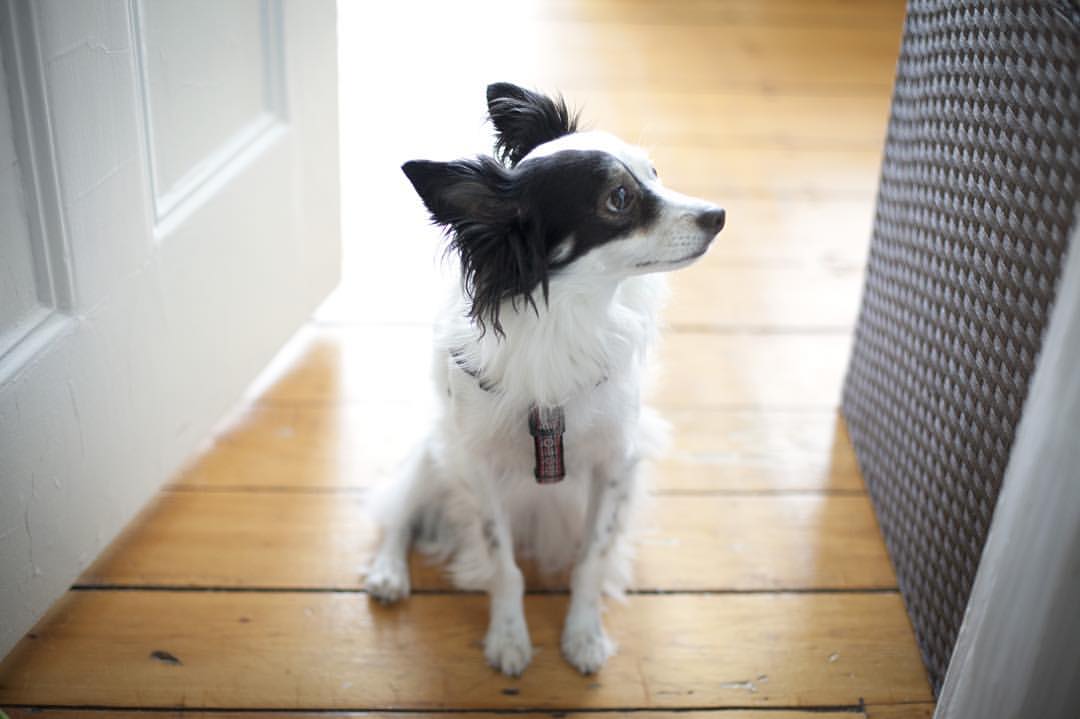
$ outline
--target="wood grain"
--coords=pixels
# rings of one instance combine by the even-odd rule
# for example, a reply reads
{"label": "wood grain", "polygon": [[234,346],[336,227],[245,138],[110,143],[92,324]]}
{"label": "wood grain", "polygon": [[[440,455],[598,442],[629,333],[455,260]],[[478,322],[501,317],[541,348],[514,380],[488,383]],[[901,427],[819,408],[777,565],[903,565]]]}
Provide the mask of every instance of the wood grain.
{"label": "wood grain", "polygon": [[[493,714],[486,712],[412,712],[292,711],[261,712],[257,711],[211,711],[168,710],[154,712],[152,716],[158,719],[414,719],[490,719]],[[710,711],[634,711],[633,716],[637,719],[868,719],[864,712],[778,711],[766,709],[725,711],[721,714]],[[10,719],[148,719],[147,712],[109,709],[66,709],[62,708],[36,709],[9,708],[5,711]],[[612,712],[588,712],[557,712],[558,716],[570,719],[608,719]],[[552,712],[515,712],[515,716],[552,718]],[[913,715],[910,719],[921,719],[922,715]]]}
{"label": "wood grain", "polygon": [[433,417],[432,407],[419,403],[410,404],[388,401],[368,404],[302,403],[249,406],[234,416],[201,454],[193,458],[172,484],[187,487],[307,488],[312,490],[367,487],[391,477],[426,431]]}
{"label": "wood grain", "polygon": [[[364,488],[391,477],[417,441],[422,437],[431,419],[431,407],[395,403],[312,403],[254,405],[235,415],[205,451],[193,459],[173,484],[188,488],[286,488],[319,491],[337,488]],[[669,408],[662,413],[672,426],[672,446],[663,459],[650,467],[651,484],[656,492],[715,492],[837,490],[862,491],[863,487],[847,435],[834,410],[753,410]]]}
{"label": "wood grain", "polygon": [[[634,596],[626,605],[608,609],[606,624],[622,650],[595,676],[582,677],[560,658],[557,639],[567,600],[564,596],[527,596],[526,611],[537,655],[528,671],[517,681],[499,675],[484,664],[479,642],[486,624],[487,600],[479,596],[414,596],[401,607],[385,608],[352,594],[328,594],[103,591],[71,594],[0,666],[0,704],[37,703],[86,706],[306,708],[550,708],[826,706],[930,700],[927,683],[899,595],[696,595]],[[179,660],[174,665],[152,658],[153,652],[166,652]]]}
{"label": "wood grain", "polygon": [[[825,102],[813,95],[733,92],[710,88],[706,90],[650,92],[631,89],[567,93],[567,102],[579,111],[583,126],[605,130],[645,147],[692,144],[714,150],[727,149],[739,146],[828,149],[863,149],[879,151],[883,143],[889,104],[887,94],[838,95]],[[844,123],[836,123],[836,116],[844,117]],[[797,124],[790,121],[792,117],[801,118]]]}
{"label": "wood grain", "polygon": [[850,199],[872,202],[880,169],[880,149],[828,149],[793,147],[749,147],[744,144],[706,152],[696,145],[657,144],[649,147],[651,159],[662,174],[664,184],[682,193],[692,195],[723,205],[734,197],[783,198],[810,200]]}
{"label": "wood grain", "polygon": [[628,24],[656,24],[700,26],[704,25],[739,26],[750,24],[772,27],[788,24],[811,27],[818,25],[860,27],[866,25],[881,27],[899,27],[903,19],[903,4],[889,1],[873,0],[816,0],[810,5],[804,0],[723,0],[708,2],[680,0],[658,4],[649,0],[591,0],[585,3],[578,0],[554,0],[531,8],[534,17],[538,19],[552,19],[581,22],[618,22]]}
{"label": "wood grain", "polygon": [[[154,711],[152,717],[162,719],[439,719],[490,719],[491,714],[484,711],[396,711],[389,713],[385,711],[206,711],[178,709],[172,711]],[[744,709],[729,711],[719,714],[714,711],[634,711],[634,719],[867,719],[861,711],[785,711]],[[115,709],[7,709],[9,719],[148,719],[146,711],[119,711]],[[568,719],[605,719],[611,714],[598,711],[558,711],[557,717]],[[552,711],[515,711],[512,716],[524,719],[554,719]],[[921,715],[912,715],[911,719],[921,719]]]}
{"label": "wood grain", "polygon": [[[635,711],[633,716],[639,719],[931,719],[934,707],[932,703],[874,705],[863,711],[778,711],[770,709],[724,711],[721,715],[714,711]],[[208,712],[179,710],[154,712],[154,716],[166,719],[332,719],[435,719],[448,716],[454,719],[489,719],[491,713],[461,712],[373,712],[329,711],[307,712],[212,711]],[[146,719],[147,712],[109,709],[21,708],[9,708],[5,711],[10,719]],[[611,713],[591,712],[559,712],[559,716],[576,719],[605,719]],[[525,717],[536,716],[536,712],[520,714]]]}
{"label": "wood grain", "polygon": [[725,228],[698,265],[703,266],[730,266],[805,267],[821,269],[860,270],[865,262],[872,226],[873,204],[856,200],[811,200],[746,197],[722,198],[728,214]]}
{"label": "wood grain", "polygon": [[659,351],[659,379],[649,396],[660,408],[831,408],[838,405],[851,338],[843,335],[823,334],[718,334],[707,332],[688,331],[668,333]]}
{"label": "wood grain", "polygon": [[542,66],[520,65],[526,80],[538,85],[580,91],[603,89],[674,90],[690,91],[719,84],[726,89],[758,92],[889,93],[900,39],[900,27],[871,25],[863,27],[742,26],[734,42],[729,27],[702,25],[689,34],[684,27],[625,23],[583,25],[570,22],[551,21],[544,24],[541,49],[551,48]]}
{"label": "wood grain", "polygon": [[901,704],[893,705],[876,705],[866,707],[866,714],[868,719],[933,719],[935,706],[932,702],[922,703]]}
{"label": "wood grain", "polygon": [[658,464],[655,473],[657,491],[802,491],[811,490],[862,491],[864,487],[843,421],[834,410],[769,411],[720,409],[668,408],[663,415],[673,424],[672,445],[664,460]]}
{"label": "wood grain", "polygon": [[[361,588],[361,569],[372,555],[378,532],[364,514],[362,494],[317,494],[206,492],[165,492],[139,522],[81,577],[80,584],[205,587]],[[667,496],[654,498],[642,514],[634,588],[647,590],[882,589],[897,586],[868,499],[864,496]],[[415,556],[412,571],[413,587],[423,590],[446,590],[452,588],[440,569]],[[566,577],[543,577],[532,571],[528,584],[534,588],[566,587]]]}
{"label": "wood grain", "polygon": [[843,334],[853,331],[862,287],[862,269],[787,267],[719,266],[715,263],[701,263],[682,272],[673,278],[671,303],[663,315],[673,329],[703,329],[730,332],[739,330],[765,332],[771,331],[832,332]]}
{"label": "wood grain", "polygon": [[[606,91],[628,89],[653,92],[685,91],[694,92],[718,88],[728,91],[836,95],[890,93],[901,32],[895,4],[887,22],[853,23],[798,22],[795,17],[781,24],[747,23],[736,27],[714,22],[697,22],[689,15],[683,25],[625,20],[617,4],[605,13],[604,21],[582,22],[575,18],[540,18],[527,6],[501,4],[487,13],[471,13],[470,28],[487,39],[485,43],[466,44],[447,27],[460,27],[463,11],[455,7],[402,2],[380,8],[377,24],[361,12],[343,13],[345,29],[361,31],[345,35],[362,41],[342,54],[347,69],[359,61],[379,61],[397,71],[365,78],[365,88],[390,96],[402,94],[392,83],[438,77],[430,92],[448,103],[458,102],[478,83],[491,80],[492,58],[498,57],[498,74],[524,85],[573,91]],[[442,62],[409,62],[412,44],[386,41],[396,33],[411,33],[409,39],[423,45],[426,58],[443,58]],[[814,14],[804,9],[802,17]]]}

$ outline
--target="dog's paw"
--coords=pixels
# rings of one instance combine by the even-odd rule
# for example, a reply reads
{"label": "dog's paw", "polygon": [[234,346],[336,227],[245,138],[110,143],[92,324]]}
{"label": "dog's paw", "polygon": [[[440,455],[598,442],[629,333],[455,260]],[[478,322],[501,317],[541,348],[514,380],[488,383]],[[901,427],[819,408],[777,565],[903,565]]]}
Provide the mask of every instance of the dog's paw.
{"label": "dog's paw", "polygon": [[614,644],[608,637],[601,626],[597,625],[590,627],[567,627],[563,632],[561,644],[562,653],[568,662],[583,674],[592,674],[599,670],[608,658],[614,654],[616,648]]}
{"label": "dog's paw", "polygon": [[392,604],[408,597],[410,592],[410,582],[407,562],[378,555],[365,576],[365,588],[371,597],[384,604]]}
{"label": "dog's paw", "polygon": [[533,651],[526,624],[522,617],[503,617],[493,620],[484,641],[484,651],[486,660],[492,667],[509,676],[519,676],[531,661]]}

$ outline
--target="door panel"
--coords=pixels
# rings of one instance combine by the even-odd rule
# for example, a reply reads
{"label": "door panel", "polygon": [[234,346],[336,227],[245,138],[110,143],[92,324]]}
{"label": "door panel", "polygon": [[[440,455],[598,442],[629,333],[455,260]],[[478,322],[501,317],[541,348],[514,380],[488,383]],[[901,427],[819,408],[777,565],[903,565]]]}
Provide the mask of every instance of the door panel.
{"label": "door panel", "polygon": [[246,147],[284,120],[282,73],[283,51],[280,42],[281,5],[269,0],[246,0],[223,4],[215,0],[178,3],[173,0],[143,0],[136,23],[144,99],[157,212],[159,219]]}

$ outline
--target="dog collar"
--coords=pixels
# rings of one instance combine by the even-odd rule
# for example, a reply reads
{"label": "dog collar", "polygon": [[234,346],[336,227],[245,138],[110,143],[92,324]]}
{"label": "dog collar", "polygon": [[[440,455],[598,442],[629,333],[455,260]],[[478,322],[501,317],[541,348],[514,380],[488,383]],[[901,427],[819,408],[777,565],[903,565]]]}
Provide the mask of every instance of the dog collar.
{"label": "dog collar", "polygon": [[[464,350],[460,348],[449,350],[449,355],[459,369],[477,381],[479,388],[487,392],[498,392],[497,386],[486,380],[480,371],[469,366],[464,357]],[[596,383],[593,387],[598,387],[604,384],[608,379],[608,375],[604,374]]]}
{"label": "dog collar", "polygon": [[[528,413],[528,428],[534,442],[534,475],[538,483],[543,484],[557,483],[565,478],[563,439],[565,431],[565,414],[562,406],[544,407],[533,405]],[[469,366],[465,360],[463,350],[450,350],[450,357],[463,372],[477,381],[479,388],[487,392],[496,392],[496,387],[485,380],[479,371]],[[597,383],[597,387],[606,381],[606,375]]]}

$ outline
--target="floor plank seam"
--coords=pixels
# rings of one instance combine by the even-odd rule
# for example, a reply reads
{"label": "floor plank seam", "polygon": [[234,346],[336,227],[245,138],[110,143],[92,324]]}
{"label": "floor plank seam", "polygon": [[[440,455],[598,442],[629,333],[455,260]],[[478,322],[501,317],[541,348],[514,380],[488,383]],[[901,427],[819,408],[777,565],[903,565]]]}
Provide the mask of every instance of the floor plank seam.
{"label": "floor plank seam", "polygon": [[[224,493],[309,494],[317,495],[348,494],[363,494],[371,490],[375,485],[367,486],[345,485],[341,486],[325,485],[215,485],[183,484],[163,487],[162,491],[172,493]],[[842,489],[674,489],[651,491],[648,496],[653,497],[797,497],[802,496],[811,497],[822,496],[861,497],[867,494],[865,489]]]}
{"label": "floor plank seam", "polygon": [[804,326],[768,325],[737,325],[677,322],[668,324],[665,328],[669,333],[679,333],[736,336],[774,336],[778,335],[789,336],[801,335],[818,336],[848,336],[854,333],[854,325],[808,325]]}
{"label": "floor plank seam", "polygon": [[[838,22],[836,18],[830,17],[804,22],[800,20],[783,21],[778,19],[760,20],[730,16],[726,16],[717,20],[700,20],[692,23],[680,20],[654,20],[646,21],[621,18],[618,23],[621,28],[650,29],[657,27],[685,30],[715,29],[720,30],[750,28],[763,31],[776,29],[793,30],[815,29],[826,30],[875,30],[881,27],[880,23],[869,20],[857,18],[844,19]],[[563,18],[557,17],[538,18],[539,22],[582,25],[590,27],[607,25],[611,21],[579,17]]]}
{"label": "floor plank seam", "polygon": [[[673,333],[681,332],[732,336],[745,335],[749,336],[772,335],[851,335],[854,331],[854,324],[788,325],[703,323],[671,322],[664,326],[664,330]],[[430,323],[402,321],[398,322],[373,322],[368,320],[320,319],[316,317],[307,323],[308,327],[320,329],[399,328],[419,329],[431,327]]]}
{"label": "floor plank seam", "polygon": [[[647,400],[646,404],[663,413],[667,411],[728,412],[785,413],[805,412],[822,414],[839,412],[838,397],[836,402],[804,403],[695,403],[689,404],[669,403],[658,400]],[[309,396],[280,398],[271,396],[248,400],[243,407],[247,409],[255,409],[264,408],[271,409],[345,407],[350,408],[368,407],[387,403],[381,399],[361,396],[335,399]]]}
{"label": "floor plank seam", "polygon": [[[553,708],[531,707],[483,707],[479,708],[461,707],[448,708],[444,707],[387,708],[383,707],[349,707],[345,708],[311,707],[284,708],[278,707],[226,707],[206,706],[138,707],[86,704],[77,705],[51,704],[6,704],[2,707],[9,709],[130,712],[153,714],[206,712],[248,714],[260,713],[275,714],[327,714],[373,713],[401,715],[435,714],[452,716],[456,714],[531,715],[562,717],[568,714],[636,714],[652,712],[677,713],[707,712],[720,715],[738,712],[759,712],[766,716],[770,713],[792,712],[815,713],[840,713],[865,714],[865,703],[858,704],[822,705],[801,706],[797,705],[768,706],[754,705],[715,706],[710,705],[687,707],[682,706]],[[905,702],[902,704],[917,704],[926,702]]]}
{"label": "floor plank seam", "polygon": [[[806,335],[816,336],[825,335],[851,335],[854,331],[854,324],[788,325],[774,325],[762,324],[744,325],[740,324],[671,322],[662,327],[665,331],[673,333],[689,333],[731,336]],[[395,321],[377,322],[369,320],[323,319],[316,317],[307,322],[306,327],[314,329],[340,329],[379,328],[422,329],[431,327],[431,323],[416,321]],[[726,265],[718,263],[718,266],[748,267],[763,267],[763,265],[751,263]]]}
{"label": "floor plank seam", "polygon": [[[262,594],[336,594],[367,595],[366,590],[361,587],[285,586],[221,586],[106,583],[81,583],[70,586],[70,591],[83,592],[162,592],[185,593],[239,593]],[[800,595],[828,595],[899,594],[898,586],[883,587],[833,587],[754,589],[631,589],[624,592],[629,596],[713,596]],[[416,596],[487,596],[483,591],[466,591],[451,589],[413,589],[411,595]],[[528,596],[569,595],[569,589],[529,589],[524,593]]]}
{"label": "floor plank seam", "polygon": [[[852,333],[855,327],[854,323],[792,324],[709,322],[690,322],[661,320],[660,328],[662,332],[689,332],[705,334],[755,335],[762,334],[806,334],[811,335],[837,332]],[[436,324],[432,321],[412,319],[395,319],[389,320],[321,318],[317,314],[305,321],[300,331],[370,328],[374,329],[433,330]],[[823,262],[798,260],[784,261],[727,260],[715,262],[714,267],[733,269],[755,269],[830,270],[832,266]],[[847,261],[860,266],[865,263],[865,258],[852,258]]]}
{"label": "floor plank seam", "polygon": [[[728,78],[724,88],[724,95],[738,95],[780,97],[795,96],[813,98],[859,99],[864,97],[868,94],[875,95],[882,93],[890,95],[893,89],[893,81],[877,83],[865,81],[826,83],[799,82],[777,83],[766,81],[752,81],[742,82]],[[620,83],[606,82],[595,84],[576,85],[569,81],[565,81],[559,84],[563,94],[568,97],[579,95],[593,95],[606,92],[625,94],[636,90],[640,90],[640,86],[625,82]],[[706,95],[718,93],[697,92],[692,87],[667,87],[664,92],[691,96],[697,94]]]}

